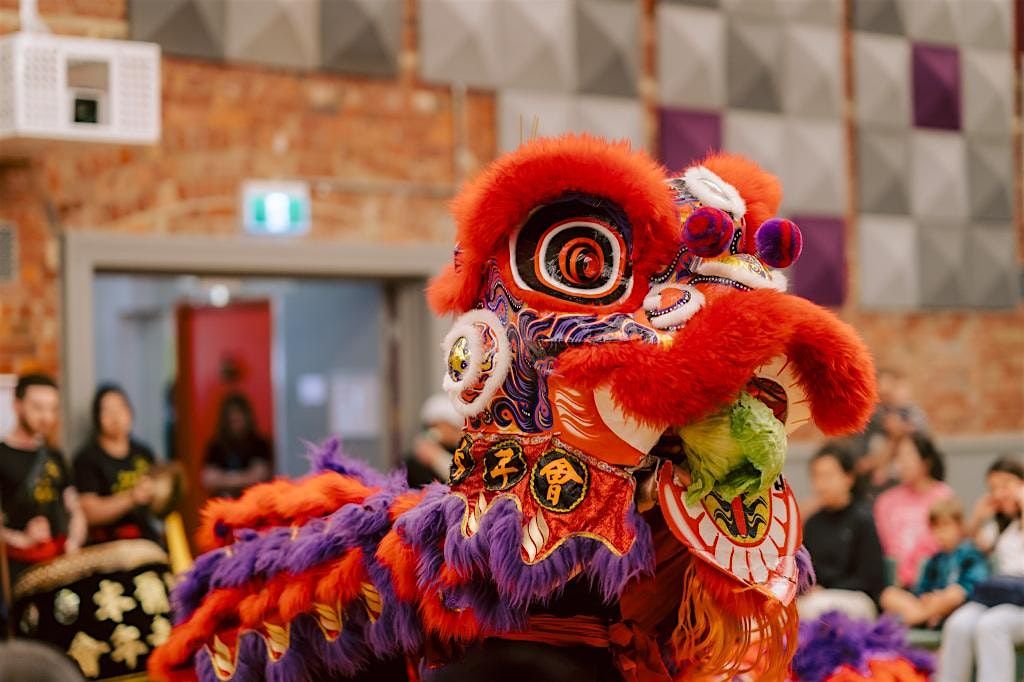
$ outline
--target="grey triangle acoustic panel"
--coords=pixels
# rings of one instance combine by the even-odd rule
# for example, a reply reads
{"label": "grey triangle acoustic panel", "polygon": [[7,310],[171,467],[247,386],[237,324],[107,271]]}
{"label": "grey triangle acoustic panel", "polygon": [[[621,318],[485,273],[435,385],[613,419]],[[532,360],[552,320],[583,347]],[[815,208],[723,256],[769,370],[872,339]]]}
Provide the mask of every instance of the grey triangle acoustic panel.
{"label": "grey triangle acoustic panel", "polygon": [[224,0],[226,11],[225,56],[232,61],[256,63],[302,69],[312,69],[318,66],[320,55],[320,37],[319,24],[320,0]]}
{"label": "grey triangle acoustic panel", "polygon": [[853,5],[852,23],[854,28],[860,31],[880,33],[902,36],[905,32],[901,7],[898,0],[857,0]]}
{"label": "grey triangle acoustic panel", "polygon": [[575,43],[578,73],[578,93],[618,96],[637,96],[639,44],[639,19],[638,4],[629,0],[585,0],[576,3]]}
{"label": "grey triangle acoustic panel", "polygon": [[320,23],[320,61],[322,68],[331,71],[379,76],[395,76],[398,70],[398,57],[401,46],[402,16],[402,0],[322,0]]}
{"label": "grey triangle acoustic panel", "polygon": [[967,235],[966,264],[969,274],[967,281],[967,302],[972,306],[990,308],[1005,308],[1017,305],[1020,299],[1018,272],[1019,267],[1016,254],[1016,235],[1012,223],[983,223],[979,222],[971,225]]}
{"label": "grey triangle acoustic panel", "polygon": [[960,307],[967,303],[966,298],[967,281],[970,276],[965,261],[967,241],[967,223],[951,223],[939,220],[935,220],[920,226],[916,233],[918,240],[917,249],[920,305],[927,308],[949,308]]}
{"label": "grey triangle acoustic panel", "polygon": [[910,176],[910,150],[909,137],[904,131],[878,130],[864,127],[858,132],[858,154],[857,159],[859,183],[859,207],[862,212],[871,213],[906,215],[910,213],[910,206],[908,184]]}
{"label": "grey triangle acoustic panel", "polygon": [[130,0],[129,9],[130,34],[132,39],[159,43],[165,53],[207,59],[221,59],[225,57],[224,40],[227,8],[223,0]]}
{"label": "grey triangle acoustic panel", "polygon": [[573,0],[546,0],[542,2],[519,2],[504,0],[496,7],[499,14],[499,34],[502,68],[499,80],[503,87],[527,90],[547,90],[555,92],[569,92],[576,90],[577,74],[577,56],[572,37],[575,29],[576,11]]}
{"label": "grey triangle acoustic panel", "polygon": [[780,77],[783,37],[781,22],[775,21],[759,21],[730,18],[728,22],[727,35],[728,50],[727,73],[728,103],[731,107],[769,112],[781,112]]}

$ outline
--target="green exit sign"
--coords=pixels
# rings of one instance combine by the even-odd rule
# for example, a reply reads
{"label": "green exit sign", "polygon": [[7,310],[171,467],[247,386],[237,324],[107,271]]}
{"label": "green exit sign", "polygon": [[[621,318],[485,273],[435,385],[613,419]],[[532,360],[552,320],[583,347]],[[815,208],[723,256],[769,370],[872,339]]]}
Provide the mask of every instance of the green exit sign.
{"label": "green exit sign", "polygon": [[307,232],[310,226],[311,212],[309,186],[305,183],[298,182],[248,181],[242,185],[242,209],[243,227],[246,233],[264,235],[297,235]]}

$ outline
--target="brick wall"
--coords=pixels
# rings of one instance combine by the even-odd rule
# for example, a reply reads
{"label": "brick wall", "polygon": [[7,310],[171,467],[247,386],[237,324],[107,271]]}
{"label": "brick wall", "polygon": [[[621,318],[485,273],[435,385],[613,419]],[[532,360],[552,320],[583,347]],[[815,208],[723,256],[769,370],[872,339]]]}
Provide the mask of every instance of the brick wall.
{"label": "brick wall", "polygon": [[[452,233],[445,206],[460,180],[495,155],[495,108],[491,95],[471,93],[462,98],[445,89],[417,83],[413,3],[409,2],[400,77],[393,81],[288,72],[170,58],[163,59],[163,139],[157,148],[60,147],[34,157],[27,165],[0,166],[0,218],[17,224],[20,243],[20,282],[0,290],[0,373],[40,367],[59,373],[59,234],[65,230],[86,229],[141,234],[235,234],[238,183],[245,178],[297,177],[311,181],[315,221],[309,239],[450,242]],[[947,312],[931,314],[865,313],[850,302],[840,313],[860,329],[882,363],[908,369],[920,399],[939,432],[965,434],[1024,430],[1024,307],[1008,312]],[[54,32],[115,38],[127,36],[125,0],[40,0],[40,11]],[[17,29],[17,0],[0,0],[0,33]]]}

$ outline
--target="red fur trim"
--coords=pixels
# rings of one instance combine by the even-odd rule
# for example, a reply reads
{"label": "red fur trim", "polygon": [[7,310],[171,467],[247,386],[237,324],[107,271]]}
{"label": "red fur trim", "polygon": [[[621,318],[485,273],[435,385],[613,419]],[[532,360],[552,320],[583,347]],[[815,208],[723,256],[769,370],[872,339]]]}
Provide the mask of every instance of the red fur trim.
{"label": "red fur trim", "polygon": [[426,490],[415,490],[397,496],[393,502],[389,510],[390,517],[393,523],[399,517],[419,504],[425,495]]}
{"label": "red fur trim", "polygon": [[831,676],[827,678],[825,682],[927,682],[929,675],[917,671],[910,662],[902,658],[895,659],[875,659],[868,661],[869,672],[866,676],[848,665],[840,666]]}
{"label": "red fur trim", "polygon": [[181,673],[184,666],[190,665],[192,657],[215,633],[223,615],[230,612],[246,594],[244,588],[216,589],[207,595],[200,606],[188,620],[174,628],[165,643],[153,651],[147,661],[148,672],[154,680],[171,680]]}
{"label": "red fur trim", "polygon": [[425,630],[430,634],[444,641],[470,642],[480,639],[484,633],[481,625],[476,619],[472,608],[467,608],[457,611],[452,611],[444,607],[440,593],[434,590],[430,590],[422,595],[419,609]]}
{"label": "red fur trim", "polygon": [[[634,291],[623,308],[637,308],[646,291],[647,278],[676,251],[680,229],[678,216],[663,169],[643,152],[631,150],[627,143],[612,143],[587,135],[568,135],[557,138],[539,138],[500,158],[464,187],[451,206],[456,221],[459,250],[455,266],[448,268],[432,282],[428,290],[428,300],[438,314],[466,312],[476,304],[484,280],[486,262],[507,249],[508,238],[534,208],[566,192],[579,191],[606,197],[620,206],[631,220],[634,234],[633,255]],[[560,300],[557,309],[568,309]]]}
{"label": "red fur trim", "polygon": [[201,524],[196,536],[198,544],[204,551],[232,543],[234,530],[240,528],[259,529],[303,523],[312,518],[325,516],[350,503],[361,503],[377,489],[366,486],[354,479],[334,472],[325,472],[315,476],[297,481],[281,479],[251,487],[238,500],[222,499],[211,499],[203,509]]}
{"label": "red fur trim", "polygon": [[743,252],[755,254],[754,234],[759,226],[766,220],[777,214],[782,198],[782,189],[779,180],[752,161],[739,155],[723,153],[712,153],[700,163],[737,189],[746,204],[747,210],[745,223]]}
{"label": "red fur trim", "polygon": [[801,298],[767,290],[746,292],[732,291],[715,297],[673,337],[670,346],[624,343],[569,349],[558,358],[555,371],[570,385],[591,389],[609,381],[614,398],[625,409],[647,423],[683,425],[701,418],[733,400],[757,368],[776,356],[787,355],[795,366],[797,377],[809,398],[813,420],[827,435],[854,432],[864,427],[877,401],[873,364],[870,353],[855,331],[831,312]]}
{"label": "red fur trim", "polygon": [[417,558],[414,550],[403,542],[397,532],[393,528],[382,539],[378,546],[376,554],[377,559],[391,571],[395,593],[397,598],[404,601],[415,601],[418,596],[418,588],[416,580],[416,572]]}
{"label": "red fur trim", "polygon": [[332,603],[336,600],[346,604],[360,595],[360,585],[367,577],[363,564],[363,555],[361,549],[354,549],[349,552],[339,561],[327,567],[324,572],[324,577],[317,581],[317,600],[326,603]]}
{"label": "red fur trim", "polygon": [[362,550],[354,549],[340,559],[299,575],[286,573],[278,575],[268,581],[254,580],[240,587],[214,589],[207,594],[200,605],[186,621],[173,629],[167,641],[153,652],[148,663],[150,675],[156,680],[171,679],[185,666],[189,666],[195,653],[217,633],[225,629],[251,629],[270,619],[287,621],[312,610],[314,599],[330,604],[340,603],[344,609],[358,597],[361,583],[369,580],[362,558]]}

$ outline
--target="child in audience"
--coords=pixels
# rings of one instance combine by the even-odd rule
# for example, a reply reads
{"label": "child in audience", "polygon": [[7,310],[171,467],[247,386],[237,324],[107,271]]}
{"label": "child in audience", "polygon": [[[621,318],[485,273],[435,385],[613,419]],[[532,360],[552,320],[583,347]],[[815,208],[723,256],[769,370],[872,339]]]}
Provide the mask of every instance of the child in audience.
{"label": "child in audience", "polygon": [[940,549],[925,562],[918,582],[913,592],[897,587],[888,587],[882,594],[881,603],[884,611],[898,616],[906,625],[936,627],[952,612],[967,601],[975,585],[988,576],[988,565],[984,556],[969,539],[964,522],[962,507],[956,499],[946,498],[933,503],[929,510],[928,520],[932,535]]}

